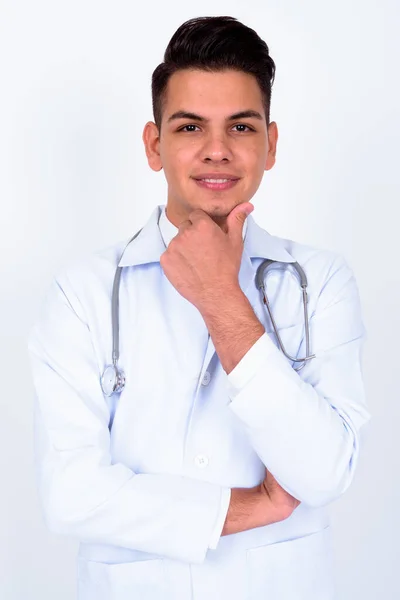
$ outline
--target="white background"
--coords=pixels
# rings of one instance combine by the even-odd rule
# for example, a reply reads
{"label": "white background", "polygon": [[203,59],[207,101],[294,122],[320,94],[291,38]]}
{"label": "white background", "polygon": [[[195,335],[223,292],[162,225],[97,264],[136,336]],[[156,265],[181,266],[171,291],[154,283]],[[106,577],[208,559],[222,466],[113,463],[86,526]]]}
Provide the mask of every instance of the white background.
{"label": "white background", "polygon": [[205,0],[194,9],[180,0],[142,4],[139,11],[133,1],[0,1],[0,87],[1,357],[3,390],[0,396],[1,483],[0,504],[0,597],[5,600],[52,599],[71,600],[75,599],[75,557],[79,542],[49,533],[43,523],[34,480],[32,421],[33,389],[28,366],[26,339],[52,275],[66,260],[131,237],[147,220],[156,204],[167,202],[164,172],[155,173],[148,167],[141,137],[145,122],[152,119],[150,85],[152,72],[161,61],[169,39],[182,22],[195,16],[232,15],[254,29],[268,44],[278,69],[272,95],[271,118],[277,121],[280,133],[276,166],[266,173],[254,200],[256,221],[272,234],[340,252],[348,261],[358,280],[368,337],[364,353],[364,374],[371,420],[363,432],[361,457],[353,485],[331,508],[339,600],[376,599],[384,592],[386,600],[399,598],[398,557],[399,515],[399,409],[398,354],[400,287],[398,254],[399,232],[399,9],[396,0],[338,0],[329,3],[321,0],[244,2]]}

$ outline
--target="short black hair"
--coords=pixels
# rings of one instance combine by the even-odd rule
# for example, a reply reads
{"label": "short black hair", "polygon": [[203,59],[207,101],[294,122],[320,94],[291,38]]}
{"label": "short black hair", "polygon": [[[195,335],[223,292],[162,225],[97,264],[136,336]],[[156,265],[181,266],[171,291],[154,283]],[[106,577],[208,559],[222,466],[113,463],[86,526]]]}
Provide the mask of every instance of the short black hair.
{"label": "short black hair", "polygon": [[216,72],[232,69],[254,75],[261,90],[267,125],[269,124],[270,116],[271,88],[275,77],[275,64],[269,53],[269,49],[267,45],[254,30],[246,26],[233,17],[227,16],[193,18],[183,23],[175,32],[169,42],[164,54],[164,61],[156,67],[152,75],[152,104],[155,123],[160,131],[168,81],[172,74],[182,69],[197,69],[212,72]]}

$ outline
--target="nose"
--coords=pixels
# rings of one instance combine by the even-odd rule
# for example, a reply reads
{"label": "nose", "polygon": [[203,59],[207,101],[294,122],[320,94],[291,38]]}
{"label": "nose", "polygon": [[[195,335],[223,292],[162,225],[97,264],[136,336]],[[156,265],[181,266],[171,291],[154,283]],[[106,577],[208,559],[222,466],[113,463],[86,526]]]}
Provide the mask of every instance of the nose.
{"label": "nose", "polygon": [[232,142],[225,133],[214,133],[210,132],[205,139],[201,150],[202,154],[202,159],[206,161],[213,161],[232,160],[233,156],[231,145]]}

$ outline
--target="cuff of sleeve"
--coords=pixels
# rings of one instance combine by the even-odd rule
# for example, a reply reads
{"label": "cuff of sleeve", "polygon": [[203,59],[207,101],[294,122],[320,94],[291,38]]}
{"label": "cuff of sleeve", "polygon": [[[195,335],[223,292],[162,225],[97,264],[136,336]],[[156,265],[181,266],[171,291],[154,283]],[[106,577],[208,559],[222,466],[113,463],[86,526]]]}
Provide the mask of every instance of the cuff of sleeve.
{"label": "cuff of sleeve", "polygon": [[268,355],[277,350],[270,339],[266,331],[253,345],[234,368],[227,376],[228,388],[228,394],[232,400],[249,382],[254,376],[268,357]]}
{"label": "cuff of sleeve", "polygon": [[[298,417],[298,412],[301,405],[298,400],[298,395],[307,384],[303,382],[297,373],[291,366],[280,350],[275,346],[266,332],[257,341],[228,376],[227,391],[230,399],[229,408],[249,427],[258,429],[272,426],[272,414],[275,420],[278,419],[287,423],[289,414]],[[259,391],[268,386],[268,402],[263,401]]]}
{"label": "cuff of sleeve", "polygon": [[225,523],[226,517],[230,503],[231,495],[231,488],[223,488],[221,496],[220,510],[217,519],[216,523],[209,546],[210,549],[216,549],[218,543]]}

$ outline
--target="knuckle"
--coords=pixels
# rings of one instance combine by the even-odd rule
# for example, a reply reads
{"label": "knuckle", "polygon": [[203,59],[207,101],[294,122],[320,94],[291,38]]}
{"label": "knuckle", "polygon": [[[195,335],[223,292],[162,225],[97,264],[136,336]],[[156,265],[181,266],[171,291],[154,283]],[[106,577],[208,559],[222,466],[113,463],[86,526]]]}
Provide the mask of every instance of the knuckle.
{"label": "knuckle", "polygon": [[196,222],[197,229],[200,231],[203,231],[208,228],[208,224],[206,220],[202,218]]}

